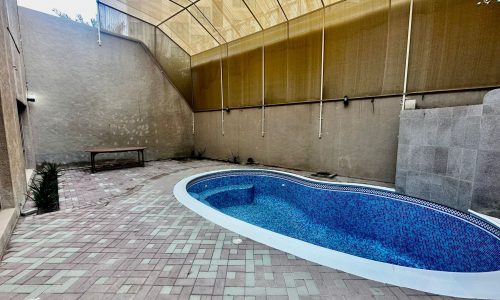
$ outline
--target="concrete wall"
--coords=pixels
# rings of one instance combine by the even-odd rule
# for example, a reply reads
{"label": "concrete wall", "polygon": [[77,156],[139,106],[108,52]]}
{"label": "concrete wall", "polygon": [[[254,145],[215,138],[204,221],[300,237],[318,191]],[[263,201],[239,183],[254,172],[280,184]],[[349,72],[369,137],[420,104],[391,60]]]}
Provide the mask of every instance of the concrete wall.
{"label": "concrete wall", "polygon": [[[18,114],[18,106],[27,106],[26,99],[26,90],[23,58],[17,11],[17,4],[15,0],[0,0],[0,208],[0,258],[9,239],[10,235],[19,215],[19,206],[24,202],[27,189],[25,167],[31,163],[29,151],[24,152],[20,124],[24,126],[24,148],[30,149],[29,107],[25,108],[21,118]],[[24,163],[26,158],[28,164]]]}
{"label": "concrete wall", "polygon": [[485,96],[481,120],[480,137],[477,156],[472,198],[471,209],[500,218],[500,88],[490,92]]}
{"label": "concrete wall", "polygon": [[415,99],[417,108],[422,109],[449,107],[462,106],[469,105],[482,104],[484,96],[489,90],[488,88],[483,90],[460,91],[452,92],[445,92],[435,93],[420,95],[412,95],[408,96],[408,99]]}
{"label": "concrete wall", "polygon": [[398,192],[425,199],[465,211],[471,208],[477,211],[491,215],[500,216],[500,90],[495,90],[485,95],[485,104],[444,108],[412,110],[402,112],[400,125],[396,182],[396,188]]}
{"label": "concrete wall", "polygon": [[33,123],[36,139],[36,162],[53,161],[61,163],[72,163],[89,160],[88,155],[82,151],[87,147],[108,146],[129,146],[142,145],[148,147],[146,151],[146,159],[157,159],[189,155],[193,146],[191,130],[192,115],[189,107],[175,88],[164,76],[156,63],[142,46],[136,42],[109,35],[102,35],[102,46],[98,46],[96,29],[67,20],[26,9],[20,8],[21,29],[25,51],[29,95],[37,99],[32,106]]}
{"label": "concrete wall", "polygon": [[[23,151],[23,141],[21,137],[20,124],[18,113],[18,105],[26,105],[26,92],[23,67],[22,46],[18,28],[19,26],[17,15],[17,4],[15,0],[0,0],[0,7],[0,104],[0,204],[2,209],[9,208],[17,208],[19,204],[25,200],[26,186],[25,159]],[[29,139],[27,139],[26,144],[29,148]],[[24,117],[27,117],[27,111]]]}
{"label": "concrete wall", "polygon": [[385,98],[372,101],[352,101],[347,108],[340,102],[324,102],[323,127],[323,137],[318,139],[319,104],[303,104],[283,106],[265,107],[265,136],[261,137],[261,109],[234,109],[224,115],[224,136],[221,132],[221,111],[195,113],[195,151],[205,150],[204,157],[227,160],[233,155],[239,155],[244,163],[249,156],[261,164],[315,171],[327,171],[345,176],[387,182],[394,182],[395,173],[400,102],[400,98]]}
{"label": "concrete wall", "polygon": [[396,188],[398,192],[439,203],[465,211],[470,208],[472,189],[472,184],[474,180],[475,164],[477,156],[477,146],[480,136],[480,122],[482,111],[482,105],[474,105],[449,108],[421,109],[401,112],[400,134],[398,150],[398,159],[396,181]]}

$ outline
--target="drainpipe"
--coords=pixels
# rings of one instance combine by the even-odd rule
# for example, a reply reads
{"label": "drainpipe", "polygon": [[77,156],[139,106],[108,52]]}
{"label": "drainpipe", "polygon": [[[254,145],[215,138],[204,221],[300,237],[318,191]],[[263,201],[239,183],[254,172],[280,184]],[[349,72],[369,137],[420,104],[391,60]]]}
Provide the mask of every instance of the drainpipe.
{"label": "drainpipe", "polygon": [[324,46],[325,40],[325,10],[323,9],[322,31],[322,37],[321,58],[321,67],[320,88],[320,98],[319,119],[319,129],[318,138],[321,139],[322,137],[323,107],[323,91],[324,69],[324,52],[325,44]]}
{"label": "drainpipe", "polygon": [[408,25],[407,43],[406,54],[405,68],[404,75],[404,84],[403,88],[402,105],[402,110],[405,110],[405,106],[407,91],[408,76],[409,62],[410,55],[411,37],[412,28],[413,10],[413,5],[414,1],[412,0],[410,2],[409,22]]}
{"label": "drainpipe", "polygon": [[97,6],[97,25],[98,37],[98,41],[97,41],[99,46],[101,46],[101,25],[99,3],[98,1],[96,2]]}

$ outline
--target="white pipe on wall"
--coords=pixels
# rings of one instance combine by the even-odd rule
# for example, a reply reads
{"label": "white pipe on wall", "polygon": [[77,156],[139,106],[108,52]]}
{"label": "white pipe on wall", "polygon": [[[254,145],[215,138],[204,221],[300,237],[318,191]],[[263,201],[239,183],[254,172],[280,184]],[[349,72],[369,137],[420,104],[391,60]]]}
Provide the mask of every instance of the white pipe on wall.
{"label": "white pipe on wall", "polygon": [[[192,134],[195,135],[195,111],[194,98],[194,94],[192,91],[191,96],[192,114]],[[191,86],[193,89],[194,85],[193,78],[192,72],[193,74],[192,62],[192,58],[191,56],[189,57],[190,61],[190,70]],[[156,31],[155,29],[155,33],[156,35]],[[155,47],[156,49],[156,46]]]}
{"label": "white pipe on wall", "polygon": [[404,78],[403,94],[402,99],[402,110],[405,110],[405,106],[407,90],[409,62],[410,57],[411,35],[412,29],[413,9],[413,5],[414,1],[412,0],[410,2],[409,22],[408,25],[407,41],[406,56]]}
{"label": "white pipe on wall", "polygon": [[261,116],[261,136],[264,137],[265,133],[265,44],[264,46],[265,40],[264,35],[264,31],[262,31],[263,35],[262,56],[262,95]]}
{"label": "white pipe on wall", "polygon": [[99,2],[96,2],[97,8],[97,27],[98,37],[98,41],[97,41],[99,46],[101,46],[101,24],[100,15]]}
{"label": "white pipe on wall", "polygon": [[223,80],[223,74],[222,53],[223,49],[221,45],[220,67],[221,86],[221,133],[224,137],[224,99]]}
{"label": "white pipe on wall", "polygon": [[194,136],[195,132],[195,115],[193,111],[192,113],[192,133]]}
{"label": "white pipe on wall", "polygon": [[323,107],[323,91],[324,69],[324,63],[325,33],[325,11],[323,8],[322,34],[322,38],[321,57],[321,67],[320,88],[320,100],[319,121],[319,129],[318,138],[321,139],[322,137]]}

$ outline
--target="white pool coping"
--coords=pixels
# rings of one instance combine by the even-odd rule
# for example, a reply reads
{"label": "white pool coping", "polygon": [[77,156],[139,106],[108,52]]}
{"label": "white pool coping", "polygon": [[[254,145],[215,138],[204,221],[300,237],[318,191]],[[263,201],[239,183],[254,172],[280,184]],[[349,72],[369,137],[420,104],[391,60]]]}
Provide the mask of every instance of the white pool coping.
{"label": "white pool coping", "polygon": [[500,299],[500,271],[467,273],[437,271],[418,269],[390,264],[359,257],[322,247],[280,234],[242,221],[227,215],[195,199],[187,192],[186,187],[189,182],[199,177],[211,174],[232,171],[262,171],[283,174],[312,182],[340,185],[348,185],[366,187],[388,191],[394,191],[394,189],[370,185],[349,183],[341,183],[317,180],[286,172],[266,169],[227,169],[201,173],[183,179],[174,186],[174,194],[178,201],[191,210],[210,221],[220,226],[253,240],[312,262],[339,270],[361,277],[385,283],[442,295],[467,298]]}

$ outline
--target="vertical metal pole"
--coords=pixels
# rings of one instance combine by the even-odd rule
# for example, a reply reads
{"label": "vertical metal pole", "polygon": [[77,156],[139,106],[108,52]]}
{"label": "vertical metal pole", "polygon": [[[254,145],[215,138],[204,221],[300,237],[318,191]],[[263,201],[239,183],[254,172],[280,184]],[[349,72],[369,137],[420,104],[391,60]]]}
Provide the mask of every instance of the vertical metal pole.
{"label": "vertical metal pole", "polygon": [[289,25],[289,21],[287,20],[287,32],[286,51],[286,99],[285,101],[287,102],[289,98],[289,78],[288,73],[289,65],[288,61],[289,57],[289,42],[290,36],[289,29],[290,31]]}
{"label": "vertical metal pole", "polygon": [[195,133],[195,114],[193,110],[192,115],[192,135],[196,134]]}
{"label": "vertical metal pole", "polygon": [[221,87],[221,132],[224,137],[224,99],[223,80],[223,72],[222,53],[223,49],[221,45],[220,66],[220,70],[221,84],[220,89]]}
{"label": "vertical metal pole", "polygon": [[402,110],[405,110],[405,106],[407,90],[408,77],[409,65],[410,54],[411,38],[412,27],[413,11],[413,5],[414,1],[412,0],[410,2],[409,22],[408,25],[407,43],[406,54],[405,68],[404,75],[404,84],[403,88],[402,105]]}
{"label": "vertical metal pole", "polygon": [[155,59],[158,61],[157,54],[157,31],[158,29],[155,25],[154,30],[154,47],[153,51]]}
{"label": "vertical metal pole", "polygon": [[318,138],[321,139],[322,137],[323,107],[323,94],[324,66],[324,61],[325,39],[325,10],[323,7],[322,33],[322,37],[321,58],[321,67],[320,88],[320,101],[319,122],[319,129]]}
{"label": "vertical metal pole", "polygon": [[189,56],[190,64],[190,70],[189,68],[190,73],[191,83],[191,100],[192,118],[192,133],[194,136],[195,132],[195,110],[194,91],[194,85],[192,71],[192,58],[193,57]]}
{"label": "vertical metal pole", "polygon": [[263,37],[262,52],[262,93],[261,120],[261,136],[264,137],[265,133],[265,35],[263,30],[262,32]]}
{"label": "vertical metal pole", "polygon": [[99,3],[100,2],[96,1],[97,7],[97,25],[98,37],[98,41],[97,41],[99,46],[101,46],[102,42],[101,39],[101,21],[100,14]]}

